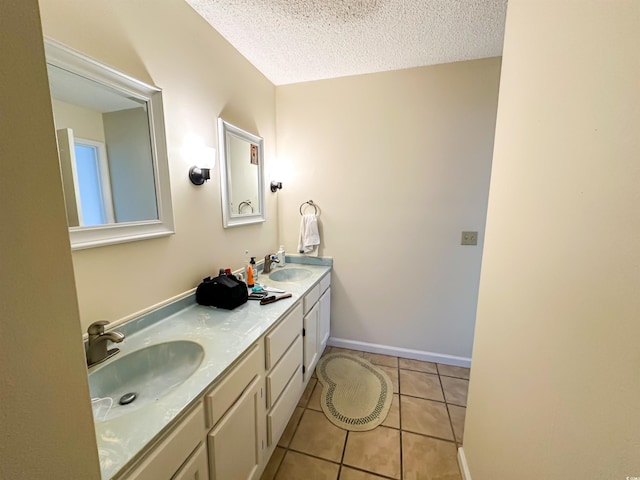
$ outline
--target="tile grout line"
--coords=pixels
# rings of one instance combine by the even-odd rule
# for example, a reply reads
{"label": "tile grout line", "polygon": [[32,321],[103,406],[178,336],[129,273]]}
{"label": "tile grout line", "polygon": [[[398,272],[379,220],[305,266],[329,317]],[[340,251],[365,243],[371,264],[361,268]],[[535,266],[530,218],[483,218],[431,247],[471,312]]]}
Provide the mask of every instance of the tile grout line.
{"label": "tile grout line", "polygon": [[[445,404],[447,411],[448,416],[451,429],[454,439],[454,444],[456,447],[456,452],[458,449],[458,444],[455,431],[451,417],[449,406],[450,404],[446,402],[446,396],[445,399]],[[458,472],[461,478],[464,478],[461,469],[461,465],[457,461]],[[438,374],[440,378],[440,373],[438,369]],[[443,396],[444,394],[444,387],[441,388],[443,388]],[[466,412],[466,404],[465,406],[465,414]],[[442,382],[440,380],[441,385],[442,387]]]}
{"label": "tile grout line", "polygon": [[299,450],[293,449],[287,449],[293,453],[294,453],[312,458],[326,462],[331,463],[335,465],[340,465],[339,461],[334,460],[330,460],[324,457],[319,456],[315,454],[310,453]]}
{"label": "tile grout line", "polygon": [[[292,433],[291,438],[288,443],[286,447],[279,447],[286,449],[282,457],[274,474],[273,479],[276,479],[282,465],[286,456],[290,449],[291,444],[299,426],[304,415],[304,410],[306,410],[306,407],[303,407],[303,412],[302,414],[296,423]],[[272,457],[275,450],[280,446],[277,442],[276,445],[272,453]],[[294,408],[298,408],[298,405]],[[296,452],[295,450],[291,450],[292,451]],[[307,404],[310,399],[307,401]]]}
{"label": "tile grout line", "polygon": [[437,369],[438,371],[438,380],[441,387],[443,397],[446,411],[447,411],[447,416],[449,421],[449,425],[453,439],[454,445],[455,443],[457,447],[455,432],[451,418],[450,412],[448,406],[447,400],[442,382],[439,369]]}
{"label": "tile grout line", "polygon": [[450,378],[460,378],[458,379],[468,380],[467,378],[441,374],[436,370],[436,372],[423,370],[419,370],[411,368],[403,367],[399,367],[399,369],[407,371],[422,373],[424,373],[434,375],[439,375]]}
{"label": "tile grout line", "polygon": [[[445,399],[445,406],[446,408],[450,426],[453,437],[455,446],[456,444],[456,449],[457,451],[458,444],[458,440],[456,434],[456,433],[451,416],[451,411],[450,413],[449,405],[454,405],[447,402],[446,401],[446,396]],[[438,373],[441,386],[443,390],[443,397],[444,395],[444,387],[442,386],[442,382],[440,378],[440,373]],[[466,405],[465,408],[465,414],[466,412]]]}
{"label": "tile grout line", "polygon": [[454,429],[453,422],[451,417],[451,413],[449,408],[449,404],[445,404],[446,406],[447,412],[449,419],[449,421],[451,428],[454,440],[454,444],[455,442],[457,447],[458,444],[458,440],[456,434],[455,427]]}
{"label": "tile grout line", "polygon": [[440,437],[423,433],[411,431],[412,430],[403,430],[400,432],[407,433],[417,436],[428,438],[444,442],[456,444],[456,441],[454,440],[447,439]]}
{"label": "tile grout line", "polygon": [[338,473],[337,480],[339,480],[340,477],[342,472],[342,468],[344,464],[344,459],[346,451],[347,442],[349,437],[349,430],[346,430],[346,433],[343,447],[342,454],[340,461]]}
{"label": "tile grout line", "polygon": [[462,408],[466,408],[466,405],[460,405],[455,403],[449,402],[445,400],[441,400],[414,395],[404,394],[404,396],[417,399],[430,401],[438,403],[444,404],[461,407]]}
{"label": "tile grout line", "polygon": [[376,480],[379,476],[379,478],[387,480],[399,480],[390,476],[366,470],[360,467],[356,467],[349,465],[343,465],[346,467],[353,470],[367,474],[367,475],[376,477]]}
{"label": "tile grout line", "polygon": [[[284,449],[286,450],[285,451],[276,469],[272,478],[272,480],[276,479],[281,467],[284,462],[284,459],[288,451],[288,447]],[[272,453],[272,457],[275,452],[275,451],[278,447],[278,445],[276,445],[276,447]],[[264,470],[262,474],[263,476],[264,474]]]}
{"label": "tile grout line", "polygon": [[[301,415],[293,431],[291,438],[286,447],[280,447],[285,449],[285,451],[280,461],[273,477],[273,480],[275,480],[276,479],[282,465],[287,454],[290,450],[290,446],[292,442],[298,427],[303,415]],[[275,449],[274,447],[274,452],[272,452],[272,456],[275,451],[279,446],[277,443]]]}

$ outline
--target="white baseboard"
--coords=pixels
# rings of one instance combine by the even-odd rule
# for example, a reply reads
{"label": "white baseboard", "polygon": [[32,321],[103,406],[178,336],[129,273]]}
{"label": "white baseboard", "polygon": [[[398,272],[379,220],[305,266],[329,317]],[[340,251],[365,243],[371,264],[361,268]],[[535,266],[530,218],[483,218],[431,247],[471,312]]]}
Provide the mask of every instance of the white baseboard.
{"label": "white baseboard", "polygon": [[466,459],[464,452],[463,447],[458,447],[458,462],[462,476],[462,480],[471,480],[471,476]]}
{"label": "white baseboard", "polygon": [[382,345],[330,337],[328,340],[327,345],[331,346],[387,355],[395,356],[409,359],[425,361],[469,368],[471,367],[471,358],[430,352]]}

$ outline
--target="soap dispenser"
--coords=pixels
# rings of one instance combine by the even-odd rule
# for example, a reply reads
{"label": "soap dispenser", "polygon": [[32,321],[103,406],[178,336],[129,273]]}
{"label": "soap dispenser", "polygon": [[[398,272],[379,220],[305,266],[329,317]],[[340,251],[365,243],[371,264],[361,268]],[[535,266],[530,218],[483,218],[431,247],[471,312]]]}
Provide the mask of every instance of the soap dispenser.
{"label": "soap dispenser", "polygon": [[251,257],[251,261],[247,264],[246,271],[247,287],[249,288],[253,288],[255,284],[254,281],[254,273],[253,268],[255,264],[255,257]]}
{"label": "soap dispenser", "polygon": [[253,274],[254,283],[257,283],[259,274],[255,259],[255,257],[251,257],[251,259],[250,263],[252,264]]}
{"label": "soap dispenser", "polygon": [[284,267],[285,265],[285,260],[286,262],[284,247],[283,245],[280,245],[279,249],[277,252],[277,256],[279,263],[278,262],[278,267]]}

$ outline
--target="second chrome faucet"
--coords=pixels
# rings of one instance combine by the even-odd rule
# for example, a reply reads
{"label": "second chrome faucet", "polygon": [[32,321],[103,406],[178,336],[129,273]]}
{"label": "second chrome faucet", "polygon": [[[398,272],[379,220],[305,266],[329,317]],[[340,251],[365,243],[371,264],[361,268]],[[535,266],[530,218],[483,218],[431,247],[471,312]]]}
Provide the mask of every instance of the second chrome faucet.
{"label": "second chrome faucet", "polygon": [[262,273],[267,274],[271,272],[272,264],[275,263],[279,263],[279,261],[276,255],[274,254],[267,254],[264,258],[264,264],[263,268]]}

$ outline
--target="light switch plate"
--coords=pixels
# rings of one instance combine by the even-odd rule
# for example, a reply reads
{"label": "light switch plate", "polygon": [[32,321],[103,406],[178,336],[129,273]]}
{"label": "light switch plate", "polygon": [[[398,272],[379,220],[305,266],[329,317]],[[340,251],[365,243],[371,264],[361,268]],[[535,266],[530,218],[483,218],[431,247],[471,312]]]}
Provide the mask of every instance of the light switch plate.
{"label": "light switch plate", "polygon": [[461,245],[477,245],[477,241],[478,233],[477,231],[463,231],[461,237]]}

